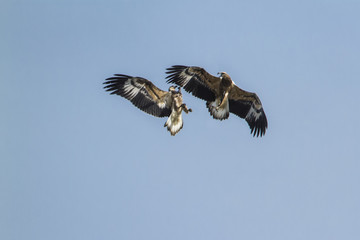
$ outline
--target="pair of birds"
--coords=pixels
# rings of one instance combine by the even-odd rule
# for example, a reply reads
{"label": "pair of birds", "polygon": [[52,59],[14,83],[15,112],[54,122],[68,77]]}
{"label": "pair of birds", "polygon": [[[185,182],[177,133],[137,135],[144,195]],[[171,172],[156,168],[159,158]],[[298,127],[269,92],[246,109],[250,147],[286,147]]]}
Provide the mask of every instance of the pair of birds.
{"label": "pair of birds", "polygon": [[224,72],[220,72],[218,77],[211,75],[204,68],[193,66],[175,65],[167,69],[167,83],[175,83],[178,87],[178,91],[175,86],[171,86],[168,91],[164,91],[156,87],[153,83],[146,79],[141,77],[134,77],[122,74],[115,74],[104,82],[106,91],[122,96],[132,102],[136,107],[149,114],[159,117],[169,117],[164,125],[173,136],[180,131],[183,126],[182,111],[186,113],[193,111],[183,103],[181,91],[181,86],[188,92],[197,97],[206,101],[206,105],[211,115],[215,119],[223,120],[228,118],[230,112],[246,120],[251,130],[252,136],[263,136],[267,128],[267,119],[260,100],[256,94],[245,91],[236,86],[228,74]]}

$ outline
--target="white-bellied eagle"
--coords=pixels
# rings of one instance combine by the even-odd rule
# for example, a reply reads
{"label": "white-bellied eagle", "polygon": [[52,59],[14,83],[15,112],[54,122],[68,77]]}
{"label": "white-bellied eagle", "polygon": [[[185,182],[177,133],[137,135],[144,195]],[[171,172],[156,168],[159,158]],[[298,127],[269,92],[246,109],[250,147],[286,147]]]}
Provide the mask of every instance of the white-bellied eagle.
{"label": "white-bellied eagle", "polygon": [[215,119],[223,120],[229,118],[229,112],[233,113],[246,120],[251,130],[251,134],[254,136],[263,136],[265,133],[268,125],[266,116],[259,98],[255,93],[245,91],[236,86],[228,74],[224,72],[219,73],[221,77],[216,77],[210,74],[204,69],[200,67],[192,66],[175,65],[167,69],[167,83],[174,83],[179,86],[184,88],[188,92],[197,97],[206,101],[206,105],[210,113],[213,117]]}
{"label": "white-bellied eagle", "polygon": [[114,74],[114,77],[107,78],[104,84],[107,86],[103,87],[112,94],[117,94],[129,100],[138,108],[147,113],[157,117],[169,117],[164,125],[173,136],[181,130],[183,126],[182,111],[191,112],[192,110],[187,108],[186,104],[182,103],[182,96],[180,88],[177,92],[175,86],[171,86],[168,92],[162,90],[157,87],[150,81],[144,78],[131,76],[120,74]]}

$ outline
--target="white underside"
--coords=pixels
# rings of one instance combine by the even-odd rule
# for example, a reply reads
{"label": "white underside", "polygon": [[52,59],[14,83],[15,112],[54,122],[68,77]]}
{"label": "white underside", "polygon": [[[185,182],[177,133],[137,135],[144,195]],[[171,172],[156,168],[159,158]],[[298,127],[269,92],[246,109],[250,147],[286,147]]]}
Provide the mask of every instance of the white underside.
{"label": "white underside", "polygon": [[171,135],[173,136],[181,130],[183,126],[182,113],[178,114],[174,111],[173,110],[171,114],[169,117],[166,122],[164,126],[167,127],[168,131],[170,131]]}
{"label": "white underside", "polygon": [[224,105],[224,106],[217,108],[220,103],[220,99],[216,99],[214,102],[210,102],[208,105],[208,108],[211,115],[216,119],[221,119],[219,120],[227,119],[229,116],[229,103],[227,99]]}
{"label": "white underside", "polygon": [[184,86],[192,79],[193,75],[188,75],[184,73],[184,71],[180,73],[181,79],[181,85]]}
{"label": "white underside", "polygon": [[252,106],[246,116],[245,119],[249,119],[253,118],[255,122],[256,121],[257,121],[260,116],[261,116],[261,112],[256,112],[256,111],[253,106]]}
{"label": "white underside", "polygon": [[123,88],[124,90],[128,95],[128,97],[130,100],[134,98],[139,92],[142,87],[142,85],[140,85],[135,87],[132,83],[131,79],[127,79],[129,80],[125,81]]}

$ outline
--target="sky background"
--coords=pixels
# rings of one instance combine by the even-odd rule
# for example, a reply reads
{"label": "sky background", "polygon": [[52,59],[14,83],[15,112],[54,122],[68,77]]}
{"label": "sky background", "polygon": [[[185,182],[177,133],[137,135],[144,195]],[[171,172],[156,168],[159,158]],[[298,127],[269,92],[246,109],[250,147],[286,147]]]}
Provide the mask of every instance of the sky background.
{"label": "sky background", "polygon": [[[148,239],[160,240],[177,239],[226,239],[275,240],[320,239],[360,239],[360,143],[359,139],[360,97],[360,2],[348,0],[200,1],[193,0],[115,1],[106,0],[90,1],[77,0],[49,1],[2,0],[0,4],[0,110],[0,239],[8,240],[119,239],[125,240]],[[240,88],[259,94],[269,122],[268,130],[263,138],[253,138],[246,122],[234,115],[224,122],[211,119],[203,101],[183,92],[184,101],[194,112],[184,116],[184,128],[173,138],[163,126],[166,119],[147,115],[119,96],[109,95],[103,88],[104,79],[116,73],[145,77],[162,89],[167,89],[165,69],[175,64],[202,66],[211,74],[226,70]]]}

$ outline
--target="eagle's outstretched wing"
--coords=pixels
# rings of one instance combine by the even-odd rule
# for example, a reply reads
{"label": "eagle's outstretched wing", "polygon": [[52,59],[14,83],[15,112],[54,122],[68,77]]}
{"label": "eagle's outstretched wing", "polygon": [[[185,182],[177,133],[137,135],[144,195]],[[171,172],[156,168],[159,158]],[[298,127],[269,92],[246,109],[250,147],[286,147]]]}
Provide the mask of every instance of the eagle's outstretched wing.
{"label": "eagle's outstretched wing", "polygon": [[215,93],[219,87],[220,82],[220,78],[214,76],[210,74],[202,68],[193,66],[192,67],[180,65],[175,65],[167,69],[166,75],[168,73],[167,79],[167,83],[174,83],[184,88],[186,91],[199,98],[208,101],[215,101]]}
{"label": "eagle's outstretched wing", "polygon": [[116,94],[121,96],[127,99],[133,103],[137,107],[143,111],[149,114],[153,115],[157,117],[163,117],[171,115],[171,102],[172,100],[169,92],[164,91],[158,88],[151,82],[145,78],[128,76],[129,75],[118,74],[114,74],[114,77],[107,78],[104,84],[107,86],[103,87],[112,94]]}
{"label": "eagle's outstretched wing", "polygon": [[234,85],[229,94],[229,110],[233,113],[246,120],[249,125],[251,132],[254,136],[262,136],[265,134],[267,126],[268,126],[267,119],[260,100],[255,93],[251,93],[243,90]]}

